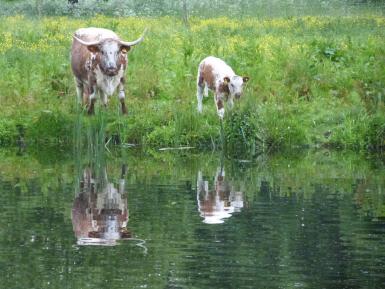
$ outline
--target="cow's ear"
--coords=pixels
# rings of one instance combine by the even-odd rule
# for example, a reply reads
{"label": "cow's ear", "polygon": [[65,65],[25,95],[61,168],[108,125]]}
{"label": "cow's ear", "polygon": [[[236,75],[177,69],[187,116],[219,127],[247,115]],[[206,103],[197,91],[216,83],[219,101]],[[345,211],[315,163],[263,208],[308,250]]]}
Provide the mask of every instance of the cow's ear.
{"label": "cow's ear", "polygon": [[224,84],[226,84],[230,83],[230,78],[228,77],[224,77],[223,81],[224,79]]}
{"label": "cow's ear", "polygon": [[121,46],[120,51],[125,54],[126,53],[131,49],[131,46]]}
{"label": "cow's ear", "polygon": [[100,50],[98,45],[91,45],[87,46],[88,50],[92,53],[96,53],[100,51]]}
{"label": "cow's ear", "polygon": [[250,78],[248,76],[244,76],[243,79],[244,84],[245,83],[249,81]]}

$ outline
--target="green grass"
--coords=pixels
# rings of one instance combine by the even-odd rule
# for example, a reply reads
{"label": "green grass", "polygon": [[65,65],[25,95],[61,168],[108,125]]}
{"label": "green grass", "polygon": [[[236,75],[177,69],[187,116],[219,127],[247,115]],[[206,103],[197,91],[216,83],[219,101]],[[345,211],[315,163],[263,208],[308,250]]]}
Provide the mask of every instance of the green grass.
{"label": "green grass", "polygon": [[[234,153],[308,146],[324,146],[357,149],[382,148],[385,138],[384,98],[385,94],[385,17],[371,15],[344,17],[298,17],[267,19],[245,18],[239,21],[226,18],[190,19],[190,27],[186,28],[178,18],[169,17],[149,18],[117,18],[101,16],[84,19],[54,17],[31,19],[20,16],[3,17],[0,22],[0,104],[0,145],[13,145],[20,138],[17,127],[24,127],[26,143],[37,143],[72,144],[77,136],[87,137],[87,130],[97,127],[104,129],[105,140],[113,139],[115,143],[130,143],[152,148],[176,146],[194,146],[204,148],[225,148]],[[130,51],[126,90],[129,116],[120,116],[117,98],[112,98],[107,110],[97,106],[96,116],[89,117],[76,106],[75,87],[69,64],[69,53],[72,34],[78,27],[94,26],[112,28],[125,39],[135,39],[147,26],[149,30],[145,41]],[[200,116],[196,111],[196,74],[199,61],[209,55],[215,55],[222,58],[232,66],[238,74],[251,76],[244,95],[231,112],[227,110],[222,129],[215,111],[212,95],[204,101],[204,111]]]}

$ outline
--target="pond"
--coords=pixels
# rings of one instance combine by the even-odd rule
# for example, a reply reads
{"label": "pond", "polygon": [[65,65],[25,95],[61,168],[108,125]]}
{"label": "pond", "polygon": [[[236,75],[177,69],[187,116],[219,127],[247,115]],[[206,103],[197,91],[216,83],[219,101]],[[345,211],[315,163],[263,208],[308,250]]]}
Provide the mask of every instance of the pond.
{"label": "pond", "polygon": [[123,153],[104,151],[94,155],[87,153],[28,151],[21,154],[14,151],[0,151],[0,222],[1,226],[0,249],[1,288],[277,288],[385,288],[385,165],[380,156],[322,150],[259,156],[252,160],[226,158],[220,152],[200,153],[194,150],[181,152],[170,151],[142,153],[126,148]]}

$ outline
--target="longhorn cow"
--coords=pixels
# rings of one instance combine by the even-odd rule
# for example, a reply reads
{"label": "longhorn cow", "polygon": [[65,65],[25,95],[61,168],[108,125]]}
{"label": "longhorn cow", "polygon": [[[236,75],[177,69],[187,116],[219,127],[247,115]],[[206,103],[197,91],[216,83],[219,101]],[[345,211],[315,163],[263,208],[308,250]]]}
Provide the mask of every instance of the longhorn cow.
{"label": "longhorn cow", "polygon": [[94,114],[94,104],[96,100],[96,95],[99,91],[103,104],[106,106],[108,102],[108,97],[112,95],[118,87],[118,93],[123,115],[127,113],[127,109],[125,104],[124,77],[125,71],[127,64],[127,52],[135,45],[143,41],[144,34],[136,40],[130,42],[122,41],[117,34],[110,30],[101,28],[91,28],[80,28],[74,33],[71,54],[71,60],[72,70],[75,76],[76,88],[79,102],[83,101],[87,108],[89,114]]}

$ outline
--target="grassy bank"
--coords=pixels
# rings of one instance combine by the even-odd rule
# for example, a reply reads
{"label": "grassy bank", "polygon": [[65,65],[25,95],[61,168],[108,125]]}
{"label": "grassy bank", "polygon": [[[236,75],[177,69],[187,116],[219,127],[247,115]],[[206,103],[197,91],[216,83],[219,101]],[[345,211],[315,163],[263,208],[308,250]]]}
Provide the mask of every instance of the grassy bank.
{"label": "grassy bank", "polygon": [[[231,151],[254,151],[271,148],[281,149],[296,146],[328,146],[359,149],[379,148],[384,145],[385,131],[384,101],[385,93],[385,18],[377,16],[280,18],[267,20],[251,18],[236,20],[225,18],[202,19],[191,18],[189,29],[175,17],[147,18],[117,18],[101,16],[85,19],[75,19],[63,17],[31,19],[20,16],[2,17],[0,24],[0,145],[13,145],[19,142],[72,144],[76,136],[85,136],[93,128],[102,128],[107,140],[156,148],[186,145],[213,148],[225,146]],[[117,99],[113,98],[107,110],[98,107],[95,117],[86,117],[76,105],[75,88],[69,64],[69,53],[72,34],[78,27],[93,26],[111,28],[127,40],[134,39],[148,26],[149,32],[145,41],[130,52],[127,79],[128,116],[120,116]],[[224,59],[240,74],[251,76],[244,97],[226,117],[222,131],[211,96],[204,101],[204,112],[201,116],[196,113],[195,83],[198,62],[207,55],[215,55]]]}

